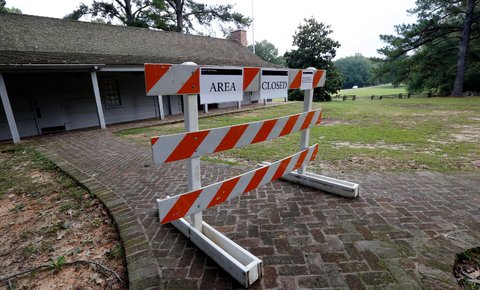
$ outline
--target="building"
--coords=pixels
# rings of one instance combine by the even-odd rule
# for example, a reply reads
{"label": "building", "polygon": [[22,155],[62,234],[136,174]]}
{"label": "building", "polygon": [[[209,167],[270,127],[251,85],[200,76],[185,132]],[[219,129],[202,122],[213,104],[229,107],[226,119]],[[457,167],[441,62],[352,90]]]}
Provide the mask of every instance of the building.
{"label": "building", "polygon": [[[273,66],[248,51],[246,47],[245,31],[232,32],[232,38],[240,41],[197,36],[132,27],[118,26],[16,14],[0,14],[0,91],[2,108],[0,112],[0,140],[12,139],[18,143],[21,137],[39,135],[52,132],[99,126],[103,128],[110,124],[160,117],[164,114],[177,114],[182,112],[182,99],[178,96],[168,96],[152,97],[146,96],[143,67],[144,63],[180,63],[191,61],[201,65]],[[243,104],[252,102],[250,94],[245,94]]]}

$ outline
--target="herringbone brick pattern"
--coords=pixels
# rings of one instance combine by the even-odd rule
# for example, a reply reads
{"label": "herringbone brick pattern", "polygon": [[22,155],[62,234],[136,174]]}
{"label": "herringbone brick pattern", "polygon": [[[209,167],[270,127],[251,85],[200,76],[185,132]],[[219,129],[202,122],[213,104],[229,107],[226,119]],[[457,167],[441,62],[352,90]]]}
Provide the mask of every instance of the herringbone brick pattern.
{"label": "herringbone brick pattern", "polygon": [[[456,253],[480,244],[480,178],[478,173],[448,175],[424,172],[420,173],[381,173],[345,174],[332,176],[360,183],[362,187],[360,198],[351,200],[338,197],[286,182],[276,181],[231,201],[204,212],[204,220],[264,261],[264,276],[252,289],[344,288],[357,289],[414,289],[418,288],[441,289],[457,288],[451,272]],[[186,191],[186,174],[182,162],[153,167],[149,148],[118,137],[108,131],[93,130],[47,136],[40,139],[40,150],[61,167],[88,187],[106,203],[119,227],[126,251],[131,289],[161,288],[174,289],[221,289],[242,288],[170,225],[159,226],[155,198],[180,193]],[[202,182],[208,184],[244,172],[245,168],[214,164],[202,163]]]}

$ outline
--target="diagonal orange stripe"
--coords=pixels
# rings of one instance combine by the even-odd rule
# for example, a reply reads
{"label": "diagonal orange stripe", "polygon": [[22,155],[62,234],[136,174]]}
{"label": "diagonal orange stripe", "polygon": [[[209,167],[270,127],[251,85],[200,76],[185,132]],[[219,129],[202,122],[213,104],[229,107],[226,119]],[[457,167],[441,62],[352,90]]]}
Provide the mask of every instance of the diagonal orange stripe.
{"label": "diagonal orange stripe", "polygon": [[307,115],[300,129],[301,130],[303,130],[309,127],[315,113],[315,111],[310,111]]}
{"label": "diagonal orange stripe", "polygon": [[186,134],[182,141],[177,145],[175,149],[165,161],[166,162],[170,162],[190,158],[203,141],[210,131],[200,131],[196,132],[193,132]]}
{"label": "diagonal orange stripe", "polygon": [[308,150],[304,150],[300,155],[293,169],[294,170],[295,170],[301,167],[308,153]]}
{"label": "diagonal orange stripe", "polygon": [[286,123],[279,136],[283,136],[290,133],[292,130],[295,124],[299,117],[299,115],[293,115],[295,116],[291,116]]}
{"label": "diagonal orange stripe", "polygon": [[316,158],[318,151],[318,144],[315,144],[314,151],[310,159],[310,161],[314,160]]}
{"label": "diagonal orange stripe", "polygon": [[316,125],[320,124],[322,119],[323,111],[321,111],[318,118],[316,122]]}
{"label": "diagonal orange stripe", "polygon": [[235,186],[238,182],[240,178],[241,177],[235,177],[235,178],[225,181],[221,186],[214,197],[211,201],[207,208],[209,208],[225,201],[233,190]]}
{"label": "diagonal orange stripe", "polygon": [[245,124],[245,125],[232,126],[227,133],[220,143],[213,152],[217,152],[227,150],[234,148],[235,145],[242,136],[245,131],[248,127],[249,126]]}
{"label": "diagonal orange stripe", "polygon": [[259,131],[251,143],[252,144],[260,142],[265,141],[275,125],[278,119],[274,119],[276,120],[268,120],[264,122]]}
{"label": "diagonal orange stripe", "polygon": [[319,86],[319,82],[324,72],[324,70],[317,70],[315,73],[313,81],[313,88],[315,88]]}
{"label": "diagonal orange stripe", "polygon": [[244,71],[243,86],[243,87],[244,92],[251,83],[260,70],[260,68],[245,67],[243,73]]}
{"label": "diagonal orange stripe", "polygon": [[158,141],[159,137],[152,137],[151,140],[151,144],[152,146],[155,145],[156,142]]}
{"label": "diagonal orange stripe", "polygon": [[289,164],[292,158],[293,157],[289,157],[285,159],[281,161],[281,162],[271,181],[273,181],[283,176],[285,172],[285,171]]}
{"label": "diagonal orange stripe", "polygon": [[199,72],[199,68],[197,68],[190,78],[187,80],[177,93],[177,94],[181,95],[186,94],[198,94],[200,91],[199,78],[200,74]]}
{"label": "diagonal orange stripe", "polygon": [[244,193],[245,193],[257,188],[262,180],[264,176],[268,170],[269,166],[265,166],[256,170],[252,178],[247,186],[244,191]]}
{"label": "diagonal orange stripe", "polygon": [[179,198],[175,203],[161,222],[161,224],[163,224],[176,220],[185,216],[202,191],[202,189],[199,190],[190,192],[179,197]]}
{"label": "diagonal orange stripe", "polygon": [[290,85],[289,89],[296,89],[300,88],[302,75],[302,70],[299,70],[297,74],[294,79]]}
{"label": "diagonal orange stripe", "polygon": [[160,80],[169,69],[172,65],[158,64],[145,64],[144,68],[145,74],[146,89],[147,93],[151,90],[156,83]]}

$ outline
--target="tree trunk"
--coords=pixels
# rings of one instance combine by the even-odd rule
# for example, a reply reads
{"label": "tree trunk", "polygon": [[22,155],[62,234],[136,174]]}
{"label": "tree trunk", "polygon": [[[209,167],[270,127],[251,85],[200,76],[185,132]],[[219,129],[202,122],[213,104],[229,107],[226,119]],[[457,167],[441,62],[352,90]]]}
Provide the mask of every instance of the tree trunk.
{"label": "tree trunk", "polygon": [[470,40],[471,28],[473,22],[474,14],[474,9],[476,5],[477,0],[467,0],[467,6],[466,15],[462,31],[461,39],[458,56],[457,65],[457,69],[452,96],[463,96],[463,87],[465,75],[466,67],[466,62]]}
{"label": "tree trunk", "polygon": [[179,32],[183,32],[183,14],[184,0],[175,0],[175,3],[176,7],[174,7],[176,15],[176,31]]}

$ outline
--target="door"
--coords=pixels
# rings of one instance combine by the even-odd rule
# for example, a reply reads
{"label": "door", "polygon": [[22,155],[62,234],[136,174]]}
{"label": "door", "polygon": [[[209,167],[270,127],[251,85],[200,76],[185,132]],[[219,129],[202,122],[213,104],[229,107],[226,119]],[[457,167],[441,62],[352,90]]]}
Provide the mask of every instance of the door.
{"label": "door", "polygon": [[65,118],[59,97],[55,96],[53,92],[49,94],[45,94],[34,98],[35,116],[36,114],[37,122],[42,134],[50,132],[63,131],[66,129],[66,122]]}

